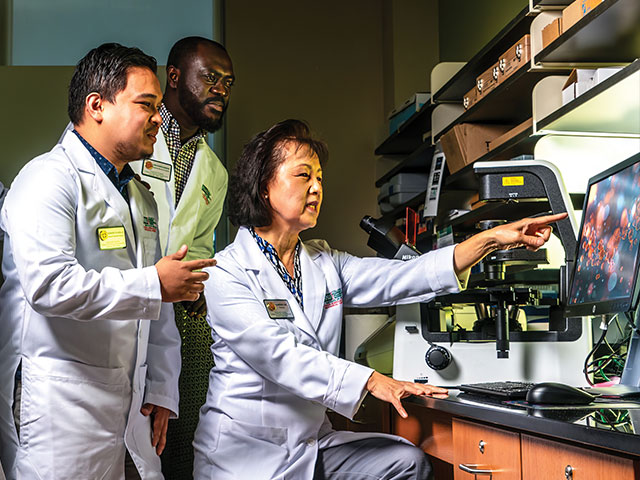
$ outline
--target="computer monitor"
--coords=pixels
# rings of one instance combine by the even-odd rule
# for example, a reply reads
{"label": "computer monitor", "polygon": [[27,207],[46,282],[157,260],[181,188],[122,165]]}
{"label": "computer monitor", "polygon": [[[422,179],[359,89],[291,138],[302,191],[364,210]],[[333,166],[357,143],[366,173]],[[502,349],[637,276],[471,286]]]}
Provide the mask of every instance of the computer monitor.
{"label": "computer monitor", "polygon": [[640,154],[637,154],[593,177],[589,181],[584,206],[577,249],[565,312],[566,317],[577,316],[611,314],[625,312],[636,307],[638,292],[638,264],[640,257]]}

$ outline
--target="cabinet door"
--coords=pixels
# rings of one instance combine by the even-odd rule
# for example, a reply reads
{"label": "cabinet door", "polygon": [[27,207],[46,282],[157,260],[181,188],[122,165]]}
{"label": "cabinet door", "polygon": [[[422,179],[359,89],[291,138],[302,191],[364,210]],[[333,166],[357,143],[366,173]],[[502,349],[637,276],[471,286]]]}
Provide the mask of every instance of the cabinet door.
{"label": "cabinet door", "polygon": [[[454,475],[455,480],[489,479],[494,480],[519,480],[521,476],[520,441],[520,434],[458,419],[453,419]],[[471,473],[480,471],[486,473]]]}
{"label": "cabinet door", "polygon": [[634,480],[634,464],[632,460],[581,448],[567,445],[561,443],[529,436],[522,434],[522,458],[523,480],[554,479],[583,480],[594,480],[613,479],[620,480]]}

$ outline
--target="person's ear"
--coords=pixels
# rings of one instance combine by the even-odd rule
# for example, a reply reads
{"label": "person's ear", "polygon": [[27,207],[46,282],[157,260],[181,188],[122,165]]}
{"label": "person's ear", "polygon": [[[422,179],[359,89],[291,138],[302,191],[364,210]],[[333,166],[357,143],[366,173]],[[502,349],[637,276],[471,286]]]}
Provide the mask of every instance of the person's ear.
{"label": "person's ear", "polygon": [[167,65],[167,82],[170,87],[176,90],[180,75],[180,70],[174,66],[173,65],[169,65],[168,67]]}
{"label": "person's ear", "polygon": [[86,96],[85,103],[85,110],[86,114],[93,118],[96,122],[101,123],[104,117],[104,100],[100,94],[96,92],[93,92]]}

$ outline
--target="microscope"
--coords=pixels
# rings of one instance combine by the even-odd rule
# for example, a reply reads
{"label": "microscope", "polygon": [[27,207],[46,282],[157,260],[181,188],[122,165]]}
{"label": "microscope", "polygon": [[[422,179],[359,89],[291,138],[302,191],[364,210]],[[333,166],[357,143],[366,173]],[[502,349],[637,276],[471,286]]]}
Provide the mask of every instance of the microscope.
{"label": "microscope", "polygon": [[521,248],[493,252],[472,270],[468,288],[460,293],[440,296],[429,303],[397,306],[394,342],[393,377],[400,380],[418,381],[447,386],[484,381],[555,381],[577,385],[583,384],[582,363],[590,348],[591,334],[586,317],[564,318],[563,311],[572,259],[575,254],[577,229],[571,202],[557,168],[549,162],[531,159],[475,163],[474,168],[479,194],[479,206],[451,221],[452,229],[472,233],[527,216],[542,214],[569,212],[569,216],[554,225],[554,231],[564,251],[565,263],[557,268],[538,268],[549,264],[548,252],[544,248],[534,252]]}

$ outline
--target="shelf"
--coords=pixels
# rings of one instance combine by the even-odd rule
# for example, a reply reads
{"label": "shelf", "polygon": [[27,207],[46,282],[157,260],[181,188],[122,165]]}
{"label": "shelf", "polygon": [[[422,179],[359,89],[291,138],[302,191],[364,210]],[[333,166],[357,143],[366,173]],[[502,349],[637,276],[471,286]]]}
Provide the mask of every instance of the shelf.
{"label": "shelf", "polygon": [[569,5],[573,0],[531,0],[530,2],[532,9],[541,8],[545,8],[562,9]]}
{"label": "shelf", "polygon": [[429,142],[425,142],[416,150],[383,175],[375,182],[375,186],[379,188],[387,181],[398,173],[405,172],[414,172],[429,173],[429,170],[433,155],[433,150],[436,148]]}
{"label": "shelf", "polygon": [[499,57],[525,35],[529,33],[531,23],[534,17],[529,16],[529,7],[528,5],[510,22],[463,67],[432,96],[432,102],[461,102],[464,96],[476,83],[477,77],[497,62]]}
{"label": "shelf", "polygon": [[640,136],[640,60],[636,60],[631,64],[552,113],[536,122],[536,134],[556,133],[575,134],[591,134],[615,136]]}
{"label": "shelf", "polygon": [[373,152],[377,155],[408,154],[416,150],[423,142],[423,135],[431,130],[431,112],[435,106],[431,102],[427,102],[415,113],[399,126],[398,130],[385,139]]}
{"label": "shelf", "polygon": [[456,124],[461,123],[485,123],[518,125],[532,116],[532,108],[531,95],[534,87],[541,79],[554,73],[553,71],[543,70],[529,70],[524,66],[501,83],[491,91],[480,101],[467,110],[439,132],[434,132],[434,142]]}
{"label": "shelf", "polygon": [[388,218],[395,219],[405,216],[404,215],[407,207],[414,209],[423,204],[426,196],[426,190],[419,193],[408,201],[394,208],[393,210],[382,215],[381,218],[388,219]]}
{"label": "shelf", "polygon": [[[533,155],[535,145],[540,137],[532,135],[534,127],[530,127],[479,158],[473,163],[480,162],[502,160],[509,160],[522,155]],[[469,164],[462,169],[447,177],[444,184],[445,188],[462,189],[470,189],[477,188],[477,180],[473,170],[473,164]]]}
{"label": "shelf", "polygon": [[544,66],[563,64],[571,65],[612,64],[628,63],[640,57],[640,0],[605,0],[535,56],[534,63]]}

